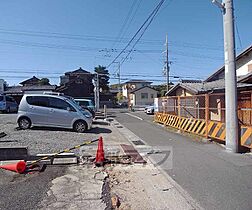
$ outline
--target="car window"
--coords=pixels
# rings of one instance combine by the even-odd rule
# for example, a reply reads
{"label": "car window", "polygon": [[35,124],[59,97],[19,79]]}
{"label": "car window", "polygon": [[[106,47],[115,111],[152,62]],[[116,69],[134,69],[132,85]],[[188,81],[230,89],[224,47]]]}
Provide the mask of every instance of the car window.
{"label": "car window", "polygon": [[15,102],[15,101],[12,97],[6,96],[6,101],[11,102]]}
{"label": "car window", "polygon": [[89,102],[87,101],[78,101],[79,105],[82,106],[89,106]]}
{"label": "car window", "polygon": [[75,111],[75,110],[70,104],[63,100],[62,99],[50,97],[49,100],[49,107],[52,108],[67,110],[69,108],[72,110],[70,111]]}
{"label": "car window", "polygon": [[0,101],[3,101],[3,96],[0,96]]}
{"label": "car window", "polygon": [[49,102],[48,97],[42,96],[27,96],[26,101],[27,99],[27,103],[31,105],[38,106],[48,107]]}

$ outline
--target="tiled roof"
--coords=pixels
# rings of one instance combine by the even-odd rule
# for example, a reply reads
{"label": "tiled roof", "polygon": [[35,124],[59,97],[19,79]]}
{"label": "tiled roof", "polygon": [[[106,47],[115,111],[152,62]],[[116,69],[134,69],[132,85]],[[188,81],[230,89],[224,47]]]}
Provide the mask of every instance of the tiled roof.
{"label": "tiled roof", "polygon": [[23,84],[33,81],[39,81],[41,80],[36,77],[34,75],[33,77],[19,83],[19,84]]}
{"label": "tiled roof", "polygon": [[[219,79],[221,80],[211,81],[213,82],[189,83],[177,83],[172,89],[168,90],[170,91],[166,94],[169,95],[173,92],[178,88],[181,87],[188,90],[189,91],[193,94],[198,94],[205,93],[211,91],[217,90],[221,90],[225,89],[225,80],[223,79]],[[241,83],[239,82],[238,81],[237,86],[238,88],[247,87],[252,87],[252,84]]]}
{"label": "tiled roof", "polygon": [[[148,88],[156,91],[154,88],[147,86],[143,86],[145,87],[141,87],[133,90],[130,92],[133,93],[145,88]],[[159,91],[157,91],[157,92],[158,92]]]}
{"label": "tiled roof", "polygon": [[39,85],[35,85],[31,86],[16,86],[8,87],[6,91],[4,92],[8,94],[9,93],[23,93],[25,91],[30,91],[34,90],[36,91],[43,90],[47,91],[45,90],[55,90],[57,86],[55,85],[43,85],[37,86]]}
{"label": "tiled roof", "polygon": [[144,80],[135,79],[131,79],[133,80],[130,80],[124,83],[124,84],[137,83],[147,83],[151,84],[152,82]]}

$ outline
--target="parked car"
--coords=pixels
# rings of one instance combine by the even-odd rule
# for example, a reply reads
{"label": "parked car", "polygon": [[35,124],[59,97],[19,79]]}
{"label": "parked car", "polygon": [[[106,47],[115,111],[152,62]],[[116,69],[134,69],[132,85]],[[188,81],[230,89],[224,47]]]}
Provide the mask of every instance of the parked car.
{"label": "parked car", "polygon": [[151,106],[144,107],[146,108],[144,110],[146,114],[154,114],[154,106],[153,105]]}
{"label": "parked car", "polygon": [[9,113],[12,112],[17,112],[18,110],[18,105],[14,98],[13,98],[10,96],[4,95],[0,95],[0,111],[3,112]]}
{"label": "parked car", "polygon": [[84,109],[86,109],[91,113],[94,118],[95,116],[95,107],[92,101],[93,100],[87,99],[80,99],[76,98],[78,99],[74,99],[75,102]]}
{"label": "parked car", "polygon": [[128,108],[128,102],[122,102],[118,103],[121,109],[122,108]]}
{"label": "parked car", "polygon": [[28,129],[32,126],[60,127],[72,129],[77,132],[84,132],[92,128],[92,115],[88,112],[84,110],[69,98],[63,95],[47,94],[25,94],[22,98],[19,107],[17,121],[18,124],[21,129]]}

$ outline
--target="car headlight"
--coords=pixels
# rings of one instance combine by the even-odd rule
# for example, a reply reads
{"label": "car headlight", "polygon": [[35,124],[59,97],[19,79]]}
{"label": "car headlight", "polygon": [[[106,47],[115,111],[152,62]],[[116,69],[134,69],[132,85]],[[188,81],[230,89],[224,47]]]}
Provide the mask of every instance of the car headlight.
{"label": "car headlight", "polygon": [[87,118],[91,118],[92,117],[91,113],[87,112],[88,111],[83,111],[83,115]]}

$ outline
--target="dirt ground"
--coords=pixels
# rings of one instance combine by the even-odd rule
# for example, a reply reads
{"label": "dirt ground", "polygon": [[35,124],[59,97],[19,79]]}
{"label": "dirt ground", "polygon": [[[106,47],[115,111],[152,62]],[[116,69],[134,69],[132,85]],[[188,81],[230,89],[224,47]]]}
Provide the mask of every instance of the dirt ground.
{"label": "dirt ground", "polygon": [[165,176],[150,163],[146,165],[120,165],[108,167],[107,166],[106,170],[109,175],[110,187],[110,192],[112,199],[112,204],[113,206],[113,201],[119,205],[114,209],[123,210],[136,210],[134,209],[142,210],[165,209],[195,209],[191,204],[191,202],[186,200],[184,196],[172,183],[167,180]]}

